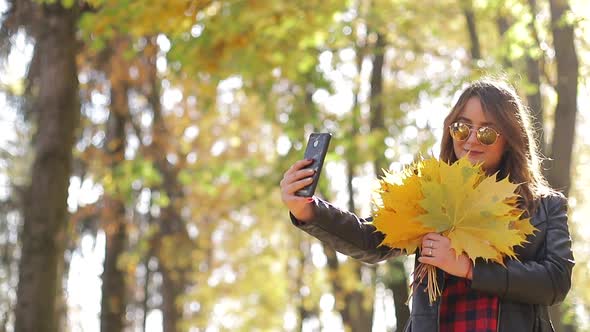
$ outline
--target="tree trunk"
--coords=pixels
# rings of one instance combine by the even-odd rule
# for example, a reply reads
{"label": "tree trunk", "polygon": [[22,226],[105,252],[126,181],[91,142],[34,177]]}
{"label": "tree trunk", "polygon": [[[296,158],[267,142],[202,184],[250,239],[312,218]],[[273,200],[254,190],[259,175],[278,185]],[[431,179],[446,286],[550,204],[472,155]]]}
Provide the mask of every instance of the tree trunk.
{"label": "tree trunk", "polygon": [[[161,293],[163,300],[162,307],[164,327],[163,325],[163,332],[173,332],[179,330],[179,323],[183,317],[182,304],[180,300],[181,296],[185,293],[189,279],[191,260],[187,257],[179,257],[174,254],[175,251],[190,253],[193,249],[192,243],[185,228],[184,223],[179,213],[180,208],[176,203],[183,197],[170,191],[170,186],[166,191],[170,198],[170,205],[162,209],[160,218],[158,240],[158,249],[157,254],[160,269],[163,278],[162,283]],[[168,177],[165,173],[163,177]],[[174,184],[178,187],[178,182]]]}
{"label": "tree trunk", "polygon": [[[335,309],[340,313],[344,328],[348,331],[358,331],[371,330],[373,317],[372,300],[366,298],[369,293],[358,290],[347,290],[343,288],[341,274],[342,272],[340,263],[337,258],[337,254],[335,250],[322,242],[324,253],[327,258],[330,282],[332,286],[332,290],[335,300]],[[346,153],[347,159],[347,184],[349,196],[348,199],[348,210],[354,213],[356,210],[352,182],[357,161],[356,147],[354,145],[355,138],[358,134],[360,118],[360,109],[358,106],[358,91],[354,96],[352,121],[349,139],[353,142]],[[356,271],[354,277],[356,282],[361,283],[362,263],[355,261],[349,261],[345,264],[353,264],[352,270]],[[361,50],[357,49],[357,60],[356,62],[359,73],[362,62],[362,55],[358,54]],[[370,309],[362,304],[370,301],[371,303]]]}
{"label": "tree trunk", "polygon": [[102,277],[102,288],[101,311],[100,319],[101,323],[101,332],[123,331],[125,327],[125,319],[127,299],[126,293],[127,291],[125,279],[125,273],[119,268],[117,263],[119,258],[126,248],[127,240],[127,235],[125,221],[125,205],[119,200],[112,197],[105,197],[102,217],[106,223],[104,227],[106,239],[104,269]]}
{"label": "tree trunk", "polygon": [[150,269],[149,263],[151,256],[147,255],[143,263],[146,272],[145,273],[143,288],[143,298],[141,302],[142,315],[141,330],[143,332],[147,332],[147,317],[150,309],[149,304],[149,297],[150,291],[149,284],[152,274],[151,267]]}
{"label": "tree trunk", "polygon": [[[535,55],[528,51],[526,54],[527,81],[530,86],[526,91],[527,102],[533,117],[532,122],[535,134],[535,138],[539,144],[538,145],[539,150],[544,156],[547,150],[546,145],[544,131],[544,114],[541,93],[541,80],[540,82],[541,72],[540,68],[542,65],[542,53]],[[529,27],[530,32],[533,37],[534,45],[530,49],[535,49],[540,51],[540,44],[535,24],[537,15],[536,0],[528,0],[532,18]]]}
{"label": "tree trunk", "polygon": [[176,274],[172,268],[162,268],[161,272],[163,277],[161,294],[163,299],[162,309],[163,317],[163,332],[171,332],[178,331],[178,324],[182,318],[182,312],[181,307],[178,301],[180,297],[184,292],[184,287],[185,281],[182,279],[180,274]]}
{"label": "tree trunk", "polygon": [[557,105],[555,111],[555,125],[551,148],[551,166],[548,172],[548,179],[551,185],[565,194],[569,194],[570,184],[571,164],[574,139],[577,108],[577,100],[579,65],[574,43],[574,32],[572,24],[567,22],[564,15],[571,11],[566,0],[550,0],[551,24],[557,69]]}
{"label": "tree trunk", "polygon": [[[360,290],[357,288],[350,290],[345,289],[342,283],[343,277],[339,275],[341,273],[341,266],[338,260],[336,251],[324,243],[322,243],[327,260],[329,280],[332,286],[332,291],[335,298],[335,305],[342,318],[343,325],[346,331],[369,331],[372,329],[373,313],[373,296],[367,295],[375,293]],[[355,273],[354,274],[355,281],[360,283],[362,274],[362,263],[350,260],[345,264],[353,264],[352,269]],[[352,270],[347,268],[347,271]],[[370,303],[370,305],[365,304]]]}
{"label": "tree trunk", "polygon": [[[182,219],[179,213],[181,207],[177,204],[182,197],[180,185],[176,180],[176,172],[170,170],[168,165],[164,166],[167,162],[165,158],[166,154],[162,154],[163,159],[156,162],[159,170],[164,178],[164,185],[163,190],[168,196],[170,200],[169,205],[161,209],[159,221],[159,231],[157,235],[158,242],[156,254],[159,261],[159,267],[163,277],[161,289],[161,293],[163,300],[162,307],[164,326],[162,331],[167,332],[178,331],[178,324],[182,318],[182,308],[180,304],[180,297],[184,292],[188,279],[188,275],[190,268],[190,260],[175,256],[173,251],[190,252],[192,248],[191,241],[187,233]],[[155,116],[154,125],[158,121]]]}
{"label": "tree trunk", "polygon": [[[64,259],[58,262],[57,273],[58,276],[61,276],[61,280],[58,284],[57,292],[56,305],[57,325],[59,331],[65,331],[68,325],[68,305],[65,287],[67,286],[68,274],[69,276],[70,261],[65,258],[69,255],[65,252],[71,248],[65,248],[70,239],[68,241],[63,243],[63,245],[61,249],[64,253]],[[68,231],[66,229],[66,234]],[[68,236],[66,235],[66,239]]]}
{"label": "tree trunk", "polygon": [[[544,156],[546,153],[546,146],[544,132],[544,119],[541,92],[541,68],[544,62],[542,61],[543,57],[540,48],[540,43],[536,29],[536,18],[537,13],[536,0],[529,0],[528,2],[531,15],[531,20],[527,26],[532,37],[531,44],[527,44],[526,51],[524,57],[524,65],[526,73],[527,83],[524,89],[526,96],[527,104],[531,111],[532,117],[532,126],[534,130],[535,139],[538,143],[538,149]],[[500,8],[496,21],[500,37],[504,37],[506,33],[512,25],[512,18],[507,16]],[[504,55],[501,62],[505,68],[520,66],[520,60],[515,65]]]}
{"label": "tree trunk", "polygon": [[318,310],[315,309],[319,307],[316,303],[311,309],[305,306],[305,298],[309,294],[302,294],[301,290],[305,285],[305,278],[306,272],[313,268],[311,258],[310,248],[311,246],[308,238],[303,238],[302,232],[298,232],[295,236],[297,242],[294,242],[300,246],[297,251],[298,255],[297,259],[298,263],[296,268],[291,275],[295,275],[293,294],[297,315],[298,316],[295,331],[303,331],[303,324],[305,320],[314,317],[319,318]]}
{"label": "tree trunk", "polygon": [[[574,30],[571,22],[566,21],[565,17],[571,10],[566,0],[550,0],[551,24],[557,69],[557,105],[555,111],[555,124],[551,146],[551,160],[547,175],[549,183],[555,188],[562,191],[565,195],[569,194],[570,187],[571,165],[576,121],[579,66],[574,41]],[[557,331],[562,331],[566,332],[575,330],[573,326],[564,322],[564,307],[559,304],[550,308],[550,312]]]}
{"label": "tree trunk", "polygon": [[[507,43],[504,40],[506,33],[510,28],[512,24],[508,17],[504,8],[501,5],[498,9],[496,20],[496,24],[498,29],[499,37],[503,44]],[[504,68],[509,68],[513,66],[507,54],[502,54],[500,60]]]}
{"label": "tree trunk", "polygon": [[535,138],[538,143],[539,150],[544,156],[546,153],[546,145],[544,131],[544,118],[542,100],[540,88],[541,88],[540,75],[540,62],[530,55],[527,55],[525,60],[527,69],[527,79],[529,86],[526,90],[526,96],[528,107],[530,108],[532,117],[532,125],[534,129]]}
{"label": "tree trunk", "polygon": [[[370,129],[372,134],[384,135],[386,131],[382,101],[383,91],[383,72],[385,45],[384,36],[378,32],[376,43],[374,50],[374,57],[370,83]],[[405,303],[409,295],[408,290],[408,286],[407,273],[403,261],[406,257],[398,257],[387,261],[387,272],[388,276],[383,279],[392,281],[385,284],[393,293],[396,316],[396,324],[398,332],[402,330],[409,318],[410,313],[408,307]],[[381,170],[390,168],[382,150],[377,156],[374,162],[374,170],[376,177],[382,176]],[[397,278],[391,278],[392,274]]]}
{"label": "tree trunk", "polygon": [[[125,252],[127,245],[127,236],[125,210],[125,204],[120,193],[105,193],[103,201],[104,205],[102,212],[102,223],[106,238],[104,267],[102,277],[101,324],[101,332],[122,332],[125,326],[125,319],[127,299],[126,294],[127,290],[125,278],[125,272],[118,267],[119,257]],[[111,66],[109,70],[111,90],[110,114],[107,122],[105,152],[108,166],[113,172],[124,159],[126,143],[126,136],[125,131],[126,119],[129,115],[127,70],[128,66],[123,57],[124,48],[126,44],[121,40],[113,42],[114,52],[111,56]]]}
{"label": "tree trunk", "polygon": [[178,180],[178,168],[167,160],[168,149],[170,134],[166,127],[162,113],[160,98],[160,83],[155,65],[155,53],[156,45],[152,43],[150,47],[152,65],[150,75],[150,90],[148,99],[153,111],[153,118],[152,143],[149,149],[149,153],[163,179],[163,183],[160,189],[169,199],[169,205],[162,207],[159,220],[159,231],[157,235],[157,248],[154,253],[158,258],[160,270],[163,276],[161,292],[163,300],[162,305],[164,332],[178,331],[178,325],[183,316],[180,298],[184,293],[189,279],[190,267],[192,263],[190,258],[174,256],[174,251],[191,252],[193,248],[193,244],[189,236],[180,213],[184,196],[181,185]]}
{"label": "tree trunk", "polygon": [[472,60],[476,60],[481,59],[481,51],[476,25],[475,12],[474,14],[472,0],[461,0],[461,6],[462,10],[465,17],[469,35],[470,45],[470,51]]}
{"label": "tree trunk", "polygon": [[[373,315],[374,282],[371,286],[371,290],[367,291],[358,287],[351,290],[344,288],[342,284],[342,271],[341,266],[337,259],[337,254],[335,250],[324,243],[322,243],[324,251],[328,261],[329,277],[332,286],[332,290],[335,300],[335,308],[341,315],[343,326],[346,331],[364,331],[372,329]],[[354,196],[352,189],[352,179],[354,167],[354,162],[349,162],[352,160],[357,160],[349,155],[349,160],[347,172],[348,176],[349,198],[349,211],[355,212]],[[361,262],[354,260],[350,260],[345,263],[353,266],[345,271],[355,270],[354,276],[355,282],[362,283],[362,269],[367,268],[373,270],[372,274],[374,275],[374,268],[364,266]],[[353,105],[354,112],[351,138],[353,141],[358,124],[356,115],[358,114],[357,100],[355,94],[355,105]],[[313,109],[312,95],[308,91],[306,101],[309,110]],[[328,195],[321,193],[325,199],[329,200]],[[353,153],[357,150],[353,147],[352,149]]]}
{"label": "tree trunk", "polygon": [[56,301],[62,280],[58,266],[63,259],[66,241],[67,209],[67,198],[72,162],[72,150],[75,139],[75,131],[79,121],[80,105],[78,98],[78,85],[76,64],[77,44],[75,33],[77,17],[75,6],[71,9],[65,9],[59,3],[39,6],[40,16],[34,24],[39,27],[34,52],[42,55],[34,106],[38,122],[38,129],[35,144],[36,154],[32,169],[32,180],[28,200],[30,204],[24,212],[24,224],[22,232],[22,245],[17,296],[15,332],[31,332],[58,331],[58,316],[56,310]]}

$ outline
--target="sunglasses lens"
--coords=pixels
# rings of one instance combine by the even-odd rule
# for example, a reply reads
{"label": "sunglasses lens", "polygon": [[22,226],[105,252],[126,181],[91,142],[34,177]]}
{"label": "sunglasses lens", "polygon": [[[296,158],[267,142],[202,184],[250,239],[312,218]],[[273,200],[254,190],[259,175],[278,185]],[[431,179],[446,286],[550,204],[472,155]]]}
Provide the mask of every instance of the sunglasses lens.
{"label": "sunglasses lens", "polygon": [[498,137],[498,133],[493,129],[488,127],[481,127],[477,132],[477,137],[480,143],[484,144],[485,145],[491,145],[495,143]]}
{"label": "sunglasses lens", "polygon": [[454,123],[450,126],[450,133],[453,139],[460,141],[466,140],[469,136],[470,132],[470,128],[466,125],[462,123],[458,122]]}

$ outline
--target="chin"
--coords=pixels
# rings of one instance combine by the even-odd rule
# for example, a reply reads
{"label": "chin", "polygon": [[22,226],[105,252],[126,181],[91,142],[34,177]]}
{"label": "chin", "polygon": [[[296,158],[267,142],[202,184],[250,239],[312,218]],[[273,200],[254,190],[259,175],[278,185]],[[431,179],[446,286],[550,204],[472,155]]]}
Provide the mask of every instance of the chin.
{"label": "chin", "polygon": [[469,161],[474,164],[479,163],[485,163],[485,159],[481,157],[484,157],[482,156],[475,156],[469,155],[468,158]]}

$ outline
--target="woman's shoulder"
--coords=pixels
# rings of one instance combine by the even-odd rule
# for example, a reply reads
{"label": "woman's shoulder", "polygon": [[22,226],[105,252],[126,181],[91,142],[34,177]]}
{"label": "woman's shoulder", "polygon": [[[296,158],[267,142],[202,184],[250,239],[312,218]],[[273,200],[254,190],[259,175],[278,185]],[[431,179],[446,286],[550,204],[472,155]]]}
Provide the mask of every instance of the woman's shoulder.
{"label": "woman's shoulder", "polygon": [[540,193],[540,199],[549,200],[565,200],[567,199],[565,195],[561,192],[554,189],[549,188]]}
{"label": "woman's shoulder", "polygon": [[545,206],[546,210],[550,213],[556,210],[561,209],[567,209],[568,201],[566,196],[562,193],[556,190],[550,189],[542,194],[539,198],[540,204]]}

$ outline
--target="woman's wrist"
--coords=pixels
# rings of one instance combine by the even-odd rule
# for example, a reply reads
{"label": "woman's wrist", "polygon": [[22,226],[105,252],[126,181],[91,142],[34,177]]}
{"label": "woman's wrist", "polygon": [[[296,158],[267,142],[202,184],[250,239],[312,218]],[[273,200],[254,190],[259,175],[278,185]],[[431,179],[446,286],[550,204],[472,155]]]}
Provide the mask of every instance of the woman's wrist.
{"label": "woman's wrist", "polygon": [[293,210],[290,211],[293,216],[299,221],[304,223],[308,223],[309,222],[313,219],[314,215],[314,210],[312,205],[314,201],[310,201],[309,204],[306,205],[301,209],[297,211],[293,211]]}

